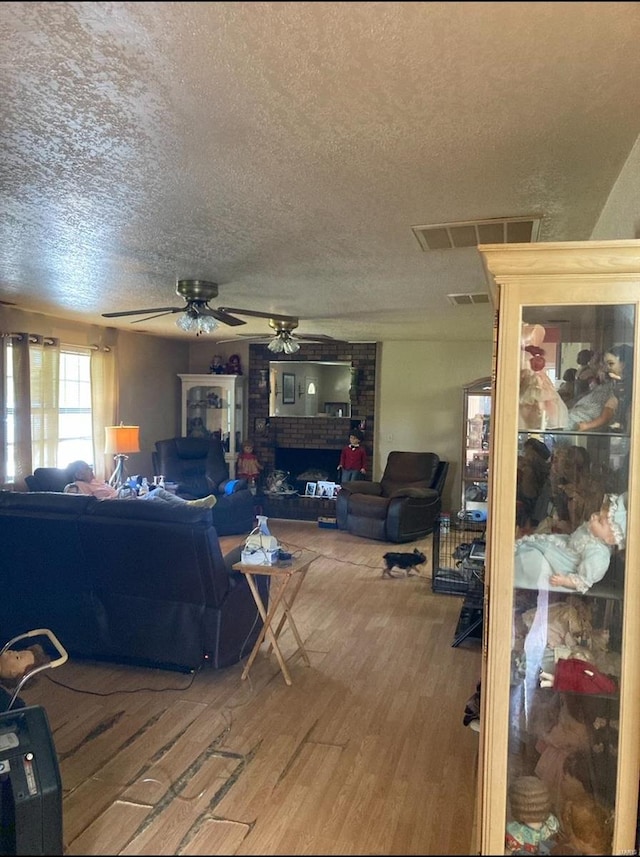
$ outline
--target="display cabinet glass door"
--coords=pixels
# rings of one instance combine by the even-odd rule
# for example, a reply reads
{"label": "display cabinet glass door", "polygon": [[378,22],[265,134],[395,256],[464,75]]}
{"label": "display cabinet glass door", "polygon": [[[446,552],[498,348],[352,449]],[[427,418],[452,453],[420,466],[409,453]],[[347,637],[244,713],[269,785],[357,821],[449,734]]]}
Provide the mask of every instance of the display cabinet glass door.
{"label": "display cabinet glass door", "polygon": [[186,437],[207,437],[218,436],[223,443],[228,440],[230,429],[230,418],[227,390],[216,384],[189,386],[186,392]]}
{"label": "display cabinet glass door", "polygon": [[235,476],[235,463],[245,434],[244,389],[244,376],[228,375],[205,374],[201,375],[180,375],[182,386],[182,435],[188,437],[219,437],[225,449],[225,457],[229,466],[230,477]]}
{"label": "display cabinet glass door", "polygon": [[[585,250],[586,262],[572,249],[565,264],[579,275],[553,273],[543,262],[536,263],[529,246],[521,276],[513,276],[517,263],[505,262],[507,251],[496,249],[496,257],[489,256],[486,264],[498,283],[499,314],[493,428],[486,608],[489,615],[483,674],[480,852],[484,854],[510,853],[595,854],[637,853],[637,818],[640,757],[638,720],[640,653],[638,562],[638,459],[636,385],[640,280],[596,264],[595,276],[587,276],[591,251]],[[562,355],[576,341],[592,352],[592,374],[588,392],[577,399],[559,397]],[[523,508],[523,483],[528,478],[529,505]],[[539,469],[537,483],[530,471]]]}
{"label": "display cabinet glass door", "polygon": [[491,378],[481,378],[464,387],[463,416],[463,467],[461,509],[469,513],[481,513],[474,515],[463,515],[463,519],[475,521],[486,520],[489,459],[491,401]]}

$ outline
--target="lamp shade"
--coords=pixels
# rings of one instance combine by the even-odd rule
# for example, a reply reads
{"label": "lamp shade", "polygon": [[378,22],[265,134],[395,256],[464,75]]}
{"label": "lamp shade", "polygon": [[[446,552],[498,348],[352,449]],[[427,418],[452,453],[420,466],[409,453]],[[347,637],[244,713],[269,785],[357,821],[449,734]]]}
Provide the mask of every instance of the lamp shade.
{"label": "lamp shade", "polygon": [[105,426],[105,453],[116,454],[126,454],[140,451],[139,438],[139,426],[126,426],[122,424],[118,426]]}

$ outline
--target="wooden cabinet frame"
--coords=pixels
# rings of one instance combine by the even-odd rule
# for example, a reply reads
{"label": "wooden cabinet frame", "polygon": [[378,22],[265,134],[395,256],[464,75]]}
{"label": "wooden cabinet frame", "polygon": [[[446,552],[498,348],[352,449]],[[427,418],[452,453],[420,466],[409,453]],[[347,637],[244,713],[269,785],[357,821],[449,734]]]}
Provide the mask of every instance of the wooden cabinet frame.
{"label": "wooden cabinet frame", "polygon": [[[510,763],[513,769],[513,739],[511,719],[512,639],[514,624],[514,523],[519,433],[519,403],[522,323],[559,319],[565,307],[577,318],[582,307],[587,317],[597,319],[601,308],[614,307],[633,316],[634,377],[631,395],[634,406],[628,440],[627,534],[624,582],[620,613],[621,641],[621,666],[619,682],[619,720],[612,854],[637,853],[638,788],[640,764],[640,536],[640,240],[577,242],[519,245],[485,245],[479,247],[496,311],[496,338],[494,355],[487,558],[485,581],[481,730],[479,756],[476,854],[504,854]],[[603,350],[609,344],[604,337],[598,342],[597,323],[590,339]]]}

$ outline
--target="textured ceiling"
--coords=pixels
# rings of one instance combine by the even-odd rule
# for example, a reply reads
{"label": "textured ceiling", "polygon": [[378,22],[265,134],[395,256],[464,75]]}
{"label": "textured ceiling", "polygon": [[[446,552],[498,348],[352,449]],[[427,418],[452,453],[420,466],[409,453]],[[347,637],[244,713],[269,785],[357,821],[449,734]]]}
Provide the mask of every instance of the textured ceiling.
{"label": "textured ceiling", "polygon": [[[221,284],[214,304],[299,315],[298,333],[323,333],[355,340],[488,338],[492,324],[489,306],[454,306],[445,295],[486,290],[483,269],[476,248],[424,252],[412,230],[413,226],[513,216],[541,216],[539,241],[587,240],[640,130],[640,7],[639,3],[521,2],[66,3],[6,2],[0,6],[2,120],[1,125],[0,299],[34,311],[183,338],[172,316],[130,326],[131,318],[106,322],[99,313],[183,303],[174,293],[176,278],[196,277]],[[249,319],[243,328],[220,327],[214,338],[269,330],[266,321]]]}

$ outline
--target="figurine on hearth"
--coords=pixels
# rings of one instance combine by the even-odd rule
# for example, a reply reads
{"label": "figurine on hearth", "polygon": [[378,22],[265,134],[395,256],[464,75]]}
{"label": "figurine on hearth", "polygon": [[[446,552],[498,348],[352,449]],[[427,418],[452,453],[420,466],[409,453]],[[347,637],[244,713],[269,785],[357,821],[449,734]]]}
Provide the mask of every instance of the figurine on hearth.
{"label": "figurine on hearth", "polygon": [[243,374],[241,366],[241,362],[239,354],[232,354],[229,358],[226,367],[226,374],[233,375],[241,375]]}
{"label": "figurine on hearth", "polygon": [[546,332],[542,325],[523,324],[521,340],[522,347],[521,358],[519,407],[519,429],[530,430],[544,430],[548,428],[565,428],[568,424],[568,409],[546,371],[545,350],[541,347]]}
{"label": "figurine on hearth", "polygon": [[218,355],[214,355],[211,363],[209,369],[209,374],[226,374],[225,365],[222,356]]}
{"label": "figurine on hearth", "polygon": [[536,776],[518,776],[509,787],[509,799],[512,819],[506,824],[505,847],[505,854],[550,854],[554,839],[560,828],[559,820],[551,811],[551,798],[546,784]]}

